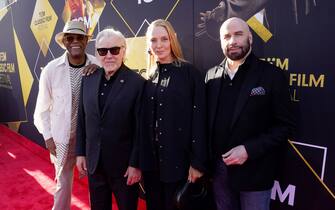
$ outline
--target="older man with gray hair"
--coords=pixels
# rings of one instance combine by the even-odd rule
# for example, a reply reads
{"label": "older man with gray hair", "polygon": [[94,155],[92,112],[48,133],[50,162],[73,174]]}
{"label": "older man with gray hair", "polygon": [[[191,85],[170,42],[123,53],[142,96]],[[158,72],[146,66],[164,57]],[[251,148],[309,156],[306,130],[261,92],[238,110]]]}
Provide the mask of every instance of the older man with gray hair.
{"label": "older man with gray hair", "polygon": [[112,201],[112,192],[114,193],[118,206],[119,210],[136,210],[138,198],[138,187],[136,183],[141,179],[141,172],[138,168],[138,149],[137,142],[139,119],[139,114],[141,95],[145,80],[139,75],[127,67],[123,62],[125,58],[126,50],[126,41],[124,37],[120,32],[110,28],[106,28],[97,35],[96,42],[96,55],[102,66],[92,75],[83,79],[80,99],[76,149],[77,161],[77,167],[81,175],[88,174],[91,206],[91,210],[110,210]]}

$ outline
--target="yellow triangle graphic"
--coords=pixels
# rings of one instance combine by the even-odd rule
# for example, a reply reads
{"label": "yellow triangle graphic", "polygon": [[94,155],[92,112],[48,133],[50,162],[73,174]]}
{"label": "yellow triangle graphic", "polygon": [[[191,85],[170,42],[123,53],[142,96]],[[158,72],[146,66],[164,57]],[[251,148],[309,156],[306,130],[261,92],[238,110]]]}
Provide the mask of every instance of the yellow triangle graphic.
{"label": "yellow triangle graphic", "polygon": [[7,123],[9,128],[14,131],[17,132],[19,131],[19,129],[21,122],[11,122]]}
{"label": "yellow triangle graphic", "polygon": [[0,11],[0,21],[1,21],[3,17],[7,14],[8,10],[9,9],[5,8],[1,10]]}
{"label": "yellow triangle graphic", "polygon": [[18,68],[20,79],[22,92],[25,108],[27,104],[27,103],[30,93],[32,85],[34,80],[29,67],[28,65],[21,46],[14,28],[13,27],[13,31],[15,40],[16,56],[17,56]]}
{"label": "yellow triangle graphic", "polygon": [[247,22],[248,24],[263,41],[266,42],[272,37],[272,33],[260,22],[257,20],[255,16],[252,16]]}

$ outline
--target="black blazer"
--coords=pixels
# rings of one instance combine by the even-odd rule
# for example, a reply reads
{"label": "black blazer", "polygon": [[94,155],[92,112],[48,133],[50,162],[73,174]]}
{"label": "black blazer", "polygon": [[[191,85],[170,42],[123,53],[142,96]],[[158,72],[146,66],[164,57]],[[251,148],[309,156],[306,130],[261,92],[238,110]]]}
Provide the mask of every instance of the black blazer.
{"label": "black blazer", "polygon": [[[253,191],[270,189],[272,186],[280,150],[292,133],[295,126],[295,121],[291,113],[292,106],[289,92],[288,81],[284,71],[267,62],[260,60],[251,53],[240,68],[246,68],[247,72],[238,97],[235,108],[233,111],[233,117],[230,129],[231,135],[232,148],[239,145],[244,145],[249,156],[247,161],[241,166],[229,166],[228,171],[230,175],[231,183],[233,187],[239,190],[249,190]],[[206,82],[208,98],[209,129],[210,149],[213,136],[213,132],[220,88],[221,78],[224,73],[223,68],[218,66],[211,69],[207,72],[206,78]]]}
{"label": "black blazer", "polygon": [[[143,96],[142,122],[141,123],[140,164],[142,171],[159,170],[160,180],[164,182],[175,182],[187,178],[188,172],[190,165],[195,168],[201,171],[205,171],[205,163],[207,154],[206,131],[206,103],[204,78],[201,74],[193,65],[183,62],[175,62],[168,67],[169,81],[167,87],[158,87],[158,94],[155,94],[156,88],[152,79],[147,81],[145,90]],[[157,107],[156,119],[159,120],[159,130],[155,131],[155,118],[154,114],[155,108],[155,102]],[[155,133],[158,135],[159,141],[156,142]]]}
{"label": "black blazer", "polygon": [[94,173],[99,161],[102,157],[104,162],[110,161],[109,174],[114,177],[119,177],[123,176],[128,166],[138,167],[138,157],[137,136],[139,120],[138,116],[140,107],[141,95],[145,80],[139,75],[123,65],[120,68],[109,95],[106,101],[104,109],[101,115],[99,110],[98,95],[100,82],[105,70],[99,69],[92,75],[88,77],[83,77],[82,83],[78,117],[76,152],[76,156],[86,156],[88,171],[90,174]]}

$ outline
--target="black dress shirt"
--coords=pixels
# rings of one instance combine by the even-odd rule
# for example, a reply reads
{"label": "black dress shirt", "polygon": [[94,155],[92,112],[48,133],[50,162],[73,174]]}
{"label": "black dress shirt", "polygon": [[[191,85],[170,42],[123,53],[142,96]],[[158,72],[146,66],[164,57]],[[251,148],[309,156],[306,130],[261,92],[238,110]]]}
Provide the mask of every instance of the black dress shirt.
{"label": "black dress shirt", "polygon": [[105,74],[102,74],[102,77],[100,82],[99,91],[99,106],[100,114],[101,114],[104,108],[105,104],[106,101],[114,83],[116,77],[117,77],[119,70],[118,70],[114,73],[115,74],[111,76],[109,80],[106,79]]}

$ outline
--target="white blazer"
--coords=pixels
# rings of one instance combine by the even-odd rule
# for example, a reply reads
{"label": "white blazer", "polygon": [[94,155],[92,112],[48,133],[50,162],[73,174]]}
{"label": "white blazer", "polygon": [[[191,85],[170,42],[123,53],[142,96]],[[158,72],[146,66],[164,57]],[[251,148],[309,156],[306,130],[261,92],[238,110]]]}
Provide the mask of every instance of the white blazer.
{"label": "white blazer", "polygon": [[[71,101],[72,100],[69,68],[69,64],[66,51],[62,56],[55,59],[48,63],[42,71],[40,77],[39,86],[39,90],[34,115],[34,123],[39,132],[43,135],[44,141],[52,137],[55,143],[69,143],[71,124],[71,112],[72,108]],[[86,54],[87,58],[86,65],[94,63],[99,65],[97,60],[93,55]]]}

